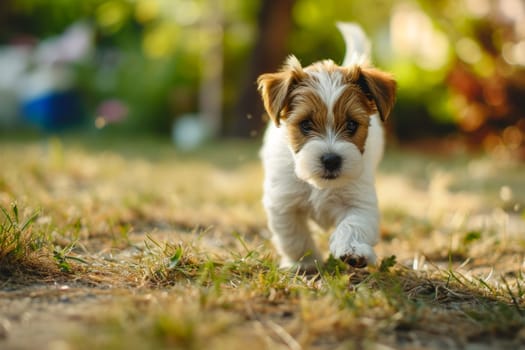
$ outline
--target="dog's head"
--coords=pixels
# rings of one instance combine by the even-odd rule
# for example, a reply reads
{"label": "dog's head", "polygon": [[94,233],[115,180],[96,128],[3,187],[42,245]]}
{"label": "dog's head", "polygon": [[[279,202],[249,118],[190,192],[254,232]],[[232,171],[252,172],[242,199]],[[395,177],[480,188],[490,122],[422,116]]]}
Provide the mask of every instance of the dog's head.
{"label": "dog's head", "polygon": [[388,116],[394,104],[396,83],[390,75],[377,69],[356,65],[348,67],[339,66],[330,60],[319,62],[304,68],[294,56],[290,56],[280,72],[260,75],[258,85],[268,115],[275,124],[286,128],[290,149],[294,155],[296,176],[319,188],[337,187],[359,176],[363,169],[363,158],[371,117],[376,113],[384,121]]}

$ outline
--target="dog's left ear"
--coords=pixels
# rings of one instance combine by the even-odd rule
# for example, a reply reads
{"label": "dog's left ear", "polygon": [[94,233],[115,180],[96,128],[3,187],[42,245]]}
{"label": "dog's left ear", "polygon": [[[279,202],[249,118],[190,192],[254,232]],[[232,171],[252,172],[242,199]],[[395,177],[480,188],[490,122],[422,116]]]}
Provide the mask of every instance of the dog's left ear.
{"label": "dog's left ear", "polygon": [[391,75],[375,68],[361,68],[357,83],[368,97],[375,102],[377,110],[382,120],[385,121],[388,117],[394,105],[396,94],[396,82]]}
{"label": "dog's left ear", "polygon": [[274,123],[278,126],[280,125],[280,119],[285,115],[289,100],[290,93],[300,80],[305,74],[299,62],[294,56],[290,56],[285,63],[280,72],[263,74],[257,79],[258,89],[262,97],[265,109]]}

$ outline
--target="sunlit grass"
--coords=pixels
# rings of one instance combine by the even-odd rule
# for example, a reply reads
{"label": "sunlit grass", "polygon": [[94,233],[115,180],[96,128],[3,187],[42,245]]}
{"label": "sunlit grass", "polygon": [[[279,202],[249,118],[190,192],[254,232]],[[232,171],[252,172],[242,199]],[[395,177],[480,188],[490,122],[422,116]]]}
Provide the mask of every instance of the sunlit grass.
{"label": "sunlit grass", "polygon": [[[43,340],[22,335],[45,324],[48,343],[59,341],[71,348],[141,349],[146,348],[222,349],[243,348],[373,348],[379,345],[402,347],[416,345],[436,348],[494,341],[510,347],[522,346],[525,332],[525,237],[523,212],[525,185],[519,179],[524,170],[523,164],[477,156],[460,155],[450,158],[400,151],[388,152],[377,180],[382,213],[382,239],[377,248],[381,264],[358,271],[328,257],[315,276],[307,276],[278,269],[276,254],[269,242],[260,201],[262,176],[255,143],[240,142],[211,145],[190,154],[178,152],[169,144],[153,140],[130,142],[103,140],[92,144],[90,138],[19,143],[9,141],[1,145],[0,163],[12,165],[0,170],[0,312],[13,325],[0,345],[28,348]],[[74,331],[62,332],[59,325],[74,313]],[[326,251],[328,233],[315,228],[318,244]],[[38,312],[38,320],[22,323],[14,315]],[[30,296],[38,299],[38,308],[15,302]],[[62,312],[54,311],[58,299]]]}
{"label": "sunlit grass", "polygon": [[0,227],[0,265],[4,266],[18,264],[24,261],[28,256],[42,248],[45,238],[33,233],[31,229],[31,225],[38,215],[37,211],[26,218],[20,217],[18,206],[14,201],[9,208],[0,207],[1,214]]}

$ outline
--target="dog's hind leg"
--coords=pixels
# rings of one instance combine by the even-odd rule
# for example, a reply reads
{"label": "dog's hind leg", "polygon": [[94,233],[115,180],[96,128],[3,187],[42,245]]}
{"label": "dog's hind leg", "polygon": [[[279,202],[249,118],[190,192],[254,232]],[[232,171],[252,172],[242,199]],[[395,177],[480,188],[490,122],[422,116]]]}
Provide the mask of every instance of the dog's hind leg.
{"label": "dog's hind leg", "polygon": [[315,244],[307,224],[307,214],[301,211],[292,211],[283,213],[276,210],[267,209],[269,227],[273,235],[273,241],[281,257],[281,268],[296,268],[306,272],[315,272],[317,269],[317,264],[322,264],[322,258]]}

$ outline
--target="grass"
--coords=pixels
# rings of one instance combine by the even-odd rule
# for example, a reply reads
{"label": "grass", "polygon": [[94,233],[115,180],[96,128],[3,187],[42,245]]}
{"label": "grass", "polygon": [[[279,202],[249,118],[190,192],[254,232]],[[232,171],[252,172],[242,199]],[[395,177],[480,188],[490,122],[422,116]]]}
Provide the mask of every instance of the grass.
{"label": "grass", "polygon": [[28,218],[21,222],[21,220],[16,202],[11,204],[11,211],[5,208],[0,208],[3,217],[2,224],[0,224],[0,259],[1,265],[14,265],[23,260],[33,252],[41,248],[38,241],[42,241],[42,237],[34,237],[29,229],[31,224],[36,218],[38,213],[34,213]]}
{"label": "grass", "polygon": [[[376,250],[382,259],[378,266],[356,271],[329,257],[314,277],[280,270],[266,230],[260,199],[261,172],[255,142],[232,142],[210,145],[190,154],[177,152],[171,145],[157,140],[130,141],[88,138],[10,141],[0,143],[0,175],[0,348],[30,349],[37,345],[68,348],[147,349],[171,348],[190,349],[233,349],[250,347],[254,349],[415,348],[517,348],[525,346],[525,184],[521,179],[525,166],[513,160],[466,154],[440,156],[397,150],[388,151],[377,181],[383,216],[382,239]],[[329,233],[316,230],[316,240],[326,252]]]}

